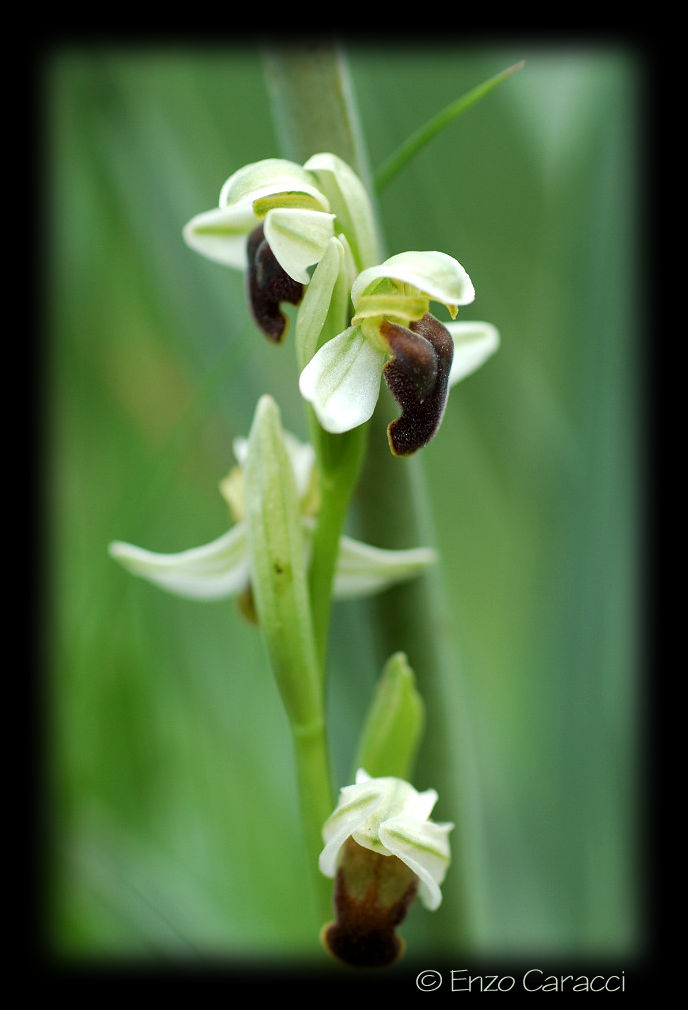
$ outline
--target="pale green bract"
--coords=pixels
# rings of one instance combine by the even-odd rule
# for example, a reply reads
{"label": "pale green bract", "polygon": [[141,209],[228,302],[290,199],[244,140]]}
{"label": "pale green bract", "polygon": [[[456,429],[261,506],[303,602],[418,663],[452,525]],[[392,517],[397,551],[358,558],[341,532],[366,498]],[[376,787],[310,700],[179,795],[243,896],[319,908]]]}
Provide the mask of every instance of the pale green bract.
{"label": "pale green bract", "polygon": [[[251,566],[244,512],[241,467],[247,463],[248,442],[244,438],[235,440],[233,447],[239,465],[219,486],[236,522],[229,530],[210,543],[172,554],[154,552],[119,540],[110,544],[108,553],[132,574],[142,577],[175,595],[191,599],[212,601],[239,595],[251,584]],[[332,594],[337,599],[369,596],[399,582],[415,577],[436,561],[436,552],[430,548],[414,548],[406,550],[384,550],[342,535]],[[284,432],[284,443],[292,467],[301,510],[304,551],[307,558],[315,521],[313,516],[316,506],[314,496],[314,451],[310,445],[302,442],[288,432]]]}
{"label": "pale green bract", "polygon": [[418,876],[420,898],[429,910],[439,908],[442,898],[440,889],[450,862],[450,849],[448,836],[454,824],[433,822],[429,818],[438,798],[437,791],[430,789],[419,793],[405,780],[392,777],[371,778],[364,769],[358,769],[355,784],[341,788],[337,808],[324,824],[322,833],[325,844],[319,858],[319,867],[324,876],[335,877],[339,852],[349,837],[363,847],[384,856],[397,856]]}
{"label": "pale green bract", "polygon": [[409,664],[407,655],[399,651],[390,656],[384,666],[367,713],[358,744],[355,768],[365,768],[373,777],[392,776],[403,779],[410,778],[425,724],[425,705],[416,685],[414,672]]}

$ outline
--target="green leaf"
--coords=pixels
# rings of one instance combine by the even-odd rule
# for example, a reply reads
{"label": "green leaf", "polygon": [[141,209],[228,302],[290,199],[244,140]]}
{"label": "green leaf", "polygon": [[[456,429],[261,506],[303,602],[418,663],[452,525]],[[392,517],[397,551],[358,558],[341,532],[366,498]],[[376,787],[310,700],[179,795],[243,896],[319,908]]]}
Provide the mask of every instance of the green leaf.
{"label": "green leaf", "polygon": [[521,68],[526,62],[522,60],[477,86],[443,109],[434,117],[410,136],[383,164],[376,174],[374,181],[375,188],[379,193],[403,167],[437,134],[447,125],[474,105],[507,77]]}
{"label": "green leaf", "polygon": [[363,728],[355,763],[356,768],[363,768],[372,777],[392,776],[404,779],[410,779],[425,720],[425,711],[423,701],[415,686],[415,677],[404,653],[400,652],[393,654],[385,665]]}

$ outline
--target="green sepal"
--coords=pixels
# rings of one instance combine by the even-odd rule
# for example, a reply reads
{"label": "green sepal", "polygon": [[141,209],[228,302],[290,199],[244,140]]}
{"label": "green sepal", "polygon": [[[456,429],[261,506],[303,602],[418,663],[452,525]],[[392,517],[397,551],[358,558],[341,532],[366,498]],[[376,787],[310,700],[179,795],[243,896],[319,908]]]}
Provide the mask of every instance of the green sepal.
{"label": "green sepal", "polygon": [[404,652],[399,652],[392,655],[385,665],[366,718],[360,740],[354,768],[364,768],[371,777],[393,777],[410,780],[412,771],[425,723],[425,709],[423,701],[415,685],[415,677]]}

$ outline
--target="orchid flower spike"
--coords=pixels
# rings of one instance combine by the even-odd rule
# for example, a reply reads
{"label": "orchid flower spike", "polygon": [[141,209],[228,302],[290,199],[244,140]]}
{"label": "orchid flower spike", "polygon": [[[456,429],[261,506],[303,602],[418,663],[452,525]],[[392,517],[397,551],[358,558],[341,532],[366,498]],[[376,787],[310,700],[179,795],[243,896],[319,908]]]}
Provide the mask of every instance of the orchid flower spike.
{"label": "orchid flower spike", "polygon": [[[211,601],[237,596],[245,614],[251,615],[251,563],[245,516],[243,469],[247,457],[248,439],[240,438],[234,441],[234,453],[238,463],[220,484],[220,491],[226,502],[234,524],[217,539],[202,546],[171,554],[157,553],[118,540],[110,544],[108,553],[131,573],[146,579],[171,593],[185,598]],[[379,592],[391,585],[415,577],[437,560],[435,551],[429,548],[387,550],[373,547],[343,535],[340,540],[338,560],[332,595],[338,599],[361,597]],[[294,474],[298,494],[304,534],[304,550],[308,552],[319,504],[314,454],[311,446],[284,432],[285,445]]]}
{"label": "orchid flower spike", "polygon": [[195,215],[183,228],[183,237],[189,246],[208,258],[225,265],[247,271],[247,291],[250,307],[256,323],[268,338],[278,343],[284,339],[288,322],[280,307],[282,303],[299,304],[310,278],[309,269],[319,262],[332,238],[339,237],[350,249],[357,270],[375,261],[377,242],[372,211],[363,184],[347,164],[332,154],[315,154],[302,166],[284,159],[271,158],[246,165],[231,175],[221,189],[218,207]]}
{"label": "orchid flower spike", "polygon": [[389,425],[388,436],[392,453],[406,457],[425,445],[434,437],[442,420],[449,388],[481,365],[498,348],[499,336],[493,325],[481,322],[443,324],[428,311],[431,300],[445,305],[454,321],[459,306],[471,303],[476,295],[467,271],[452,256],[436,251],[411,251],[395,255],[378,266],[365,269],[354,279],[351,294],[354,311],[350,326],[319,348],[300,374],[299,386],[303,397],[311,403],[324,430],[339,434],[366,422],[372,416],[377,402],[382,374],[403,414]]}
{"label": "orchid flower spike", "polygon": [[358,965],[384,965],[396,960],[403,951],[403,943],[394,933],[417,893],[427,909],[436,910],[442,901],[440,888],[450,862],[449,834],[453,824],[432,822],[429,818],[439,796],[432,788],[419,794],[407,781],[392,777],[372,778],[361,768],[354,784],[341,789],[338,805],[323,827],[324,846],[318,864],[324,875],[336,878],[334,902],[337,920],[323,928],[322,940],[326,948],[339,960]]}

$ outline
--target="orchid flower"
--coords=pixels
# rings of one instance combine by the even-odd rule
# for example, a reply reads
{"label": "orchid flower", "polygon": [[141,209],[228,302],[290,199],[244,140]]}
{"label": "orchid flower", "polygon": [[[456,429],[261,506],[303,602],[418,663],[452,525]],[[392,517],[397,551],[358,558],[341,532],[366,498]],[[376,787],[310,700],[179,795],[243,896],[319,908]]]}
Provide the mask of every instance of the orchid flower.
{"label": "orchid flower", "polygon": [[350,326],[321,346],[301,372],[299,383],[301,394],[311,403],[323,429],[336,434],[355,428],[370,419],[376,406],[382,375],[403,413],[388,427],[389,444],[394,455],[409,455],[429,442],[442,421],[449,388],[481,365],[498,348],[499,336],[493,325],[482,322],[441,322],[428,312],[431,300],[445,305],[454,321],[460,305],[470,304],[476,295],[467,271],[452,256],[436,251],[414,251],[397,254],[378,266],[366,268],[355,279],[350,293],[354,311]]}
{"label": "orchid flower", "polygon": [[183,228],[183,236],[189,246],[208,258],[225,265],[247,271],[247,287],[249,302],[255,321],[269,339],[280,343],[286,334],[287,320],[280,307],[281,303],[299,304],[310,278],[309,269],[319,262],[332,239],[336,238],[346,246],[357,269],[375,261],[377,246],[373,214],[363,184],[347,164],[332,154],[315,154],[302,166],[284,159],[270,158],[243,166],[228,178],[221,189],[218,207],[195,215]]}
{"label": "orchid flower", "polygon": [[[175,595],[198,600],[217,600],[248,593],[251,583],[251,563],[245,517],[242,468],[247,458],[248,439],[237,438],[233,447],[238,464],[219,485],[235,524],[218,538],[202,546],[171,554],[157,553],[118,540],[110,544],[109,553],[131,573],[142,577]],[[433,549],[386,550],[373,547],[342,535],[332,595],[338,599],[366,596],[380,591],[395,583],[414,577],[437,559]],[[285,431],[284,438],[299,497],[304,536],[304,550],[308,550],[318,508],[317,474],[312,447]]]}
{"label": "orchid flower", "polygon": [[427,909],[436,910],[442,901],[440,888],[450,862],[449,834],[453,824],[432,822],[429,818],[439,796],[433,788],[419,793],[406,780],[390,777],[372,778],[362,769],[358,769],[355,784],[341,788],[338,805],[323,827],[324,846],[319,861],[321,872],[328,877],[336,877],[335,902],[337,921],[324,928],[322,938],[327,949],[338,959],[354,964],[385,964],[397,959],[402,949],[401,941],[394,935],[394,928],[401,922],[417,893]]}

